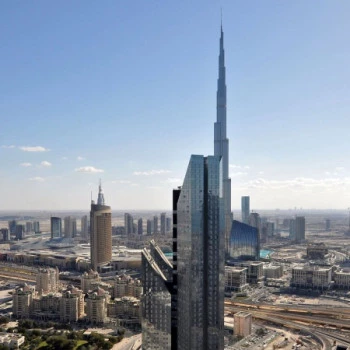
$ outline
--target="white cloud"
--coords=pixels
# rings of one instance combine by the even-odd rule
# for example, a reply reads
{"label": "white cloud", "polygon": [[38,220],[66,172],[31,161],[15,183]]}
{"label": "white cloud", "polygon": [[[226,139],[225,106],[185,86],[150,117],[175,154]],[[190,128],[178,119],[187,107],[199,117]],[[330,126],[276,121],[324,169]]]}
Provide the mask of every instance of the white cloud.
{"label": "white cloud", "polygon": [[11,145],[2,145],[1,148],[8,149],[12,149],[16,147],[17,146]]}
{"label": "white cloud", "polygon": [[92,166],[86,166],[84,167],[80,167],[75,169],[75,172],[90,173],[101,173],[105,171],[103,169],[99,169]]}
{"label": "white cloud", "polygon": [[133,174],[138,176],[140,175],[145,176],[149,176],[163,174],[169,173],[172,171],[168,170],[161,169],[159,170],[141,171],[134,171]]}
{"label": "white cloud", "polygon": [[69,159],[65,156],[64,156],[60,159],[65,160]]}
{"label": "white cloud", "polygon": [[27,167],[33,166],[32,165],[32,164],[28,162],[23,162],[25,163],[20,163],[20,166]]}
{"label": "white cloud", "polygon": [[163,182],[173,184],[179,183],[180,184],[182,183],[182,179],[178,178],[169,178],[165,181]]}
{"label": "white cloud", "polygon": [[137,187],[140,185],[136,183],[132,183],[131,185],[130,183],[130,186]]}
{"label": "white cloud", "polygon": [[52,163],[51,163],[47,161],[42,161],[40,164],[41,166],[48,167],[52,166]]}
{"label": "white cloud", "polygon": [[41,177],[33,177],[28,179],[31,181],[40,182],[46,181],[45,180],[45,179]]}
{"label": "white cloud", "polygon": [[50,150],[46,148],[41,146],[22,146],[18,148],[20,149],[20,150],[28,152],[45,152]]}
{"label": "white cloud", "polygon": [[118,182],[121,184],[129,184],[132,182],[128,180],[119,180]]}
{"label": "white cloud", "polygon": [[234,173],[230,173],[230,177],[233,177],[244,176],[248,174],[247,172],[232,172]]}
{"label": "white cloud", "polygon": [[77,159],[79,161],[85,160],[85,158],[81,156],[78,156]]}
{"label": "white cloud", "polygon": [[345,170],[345,168],[343,167],[336,167],[335,170],[339,172]]}
{"label": "white cloud", "polygon": [[250,166],[244,165],[245,166],[239,165],[231,164],[228,166],[232,169],[250,169]]}

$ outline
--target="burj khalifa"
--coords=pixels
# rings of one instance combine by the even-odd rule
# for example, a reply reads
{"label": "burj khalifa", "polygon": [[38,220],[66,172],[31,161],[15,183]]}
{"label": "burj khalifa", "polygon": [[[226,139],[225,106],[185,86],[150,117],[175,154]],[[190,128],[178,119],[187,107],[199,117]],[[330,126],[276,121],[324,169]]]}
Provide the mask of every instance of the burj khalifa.
{"label": "burj khalifa", "polygon": [[228,251],[228,246],[233,217],[231,211],[231,180],[229,177],[229,141],[227,137],[227,128],[226,105],[226,71],[225,64],[224,41],[224,35],[221,24],[220,48],[219,59],[219,72],[217,88],[217,119],[214,125],[214,156],[221,156],[222,164],[223,188],[224,215],[225,227],[225,250]]}

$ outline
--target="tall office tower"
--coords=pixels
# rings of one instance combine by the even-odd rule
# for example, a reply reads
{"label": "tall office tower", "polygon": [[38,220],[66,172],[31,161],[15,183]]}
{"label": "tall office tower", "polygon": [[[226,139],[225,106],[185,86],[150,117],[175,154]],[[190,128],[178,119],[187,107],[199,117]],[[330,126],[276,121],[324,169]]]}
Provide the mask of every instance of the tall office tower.
{"label": "tall office tower", "polygon": [[104,265],[108,264],[111,260],[112,256],[112,232],[111,207],[105,205],[104,196],[102,191],[101,182],[99,188],[99,192],[97,204],[92,201],[91,205],[90,218],[90,241],[91,261],[91,265],[94,270],[97,271]]}
{"label": "tall office tower", "polygon": [[89,226],[88,219],[87,215],[84,215],[81,219],[81,237],[87,239],[89,235]]}
{"label": "tall office tower", "polygon": [[150,241],[150,252],[145,247],[142,252],[142,268],[141,273],[144,292],[141,297],[142,327],[142,348],[146,350],[170,350],[171,349],[171,292],[170,287],[172,282],[173,272],[173,267],[154,240]]}
{"label": "tall office tower", "polygon": [[13,235],[16,233],[16,229],[17,221],[15,220],[11,220],[9,221],[8,222],[8,227],[11,235],[12,233]]}
{"label": "tall office tower", "polygon": [[166,213],[161,213],[160,220],[160,231],[162,235],[165,235],[166,231]]}
{"label": "tall office tower", "polygon": [[221,172],[220,156],[212,156],[204,157],[200,155],[192,155],[187,170],[177,205],[177,261],[178,289],[177,307],[178,311],[178,348],[182,350],[210,350],[215,349],[220,350],[224,349],[224,286],[225,280],[224,275],[225,247],[223,200],[222,186],[223,178]]}
{"label": "tall office tower", "polygon": [[150,235],[152,234],[152,222],[149,218],[147,221],[147,234]]}
{"label": "tall office tower", "polygon": [[224,41],[224,36],[221,24],[220,50],[219,59],[219,73],[217,85],[217,120],[214,125],[214,155],[222,158],[222,165],[223,191],[224,213],[224,219],[225,251],[228,252],[229,240],[233,217],[231,211],[231,180],[229,177],[229,141],[227,137],[227,128],[226,107],[227,103],[226,94],[226,71],[225,64]]}
{"label": "tall office tower", "polygon": [[25,227],[26,226],[17,224],[15,228],[15,233],[17,241],[18,240],[23,240],[25,236]]}
{"label": "tall office tower", "polygon": [[171,230],[171,218],[166,218],[166,232],[170,232]]}
{"label": "tall office tower", "polygon": [[51,223],[51,239],[56,238],[61,238],[62,236],[62,222],[61,218],[57,217],[51,217],[50,221]]}
{"label": "tall office tower", "polygon": [[72,217],[73,216],[69,216],[64,218],[64,234],[65,238],[73,238],[77,236],[77,227],[76,218]]}
{"label": "tall office tower", "polygon": [[153,218],[153,230],[154,234],[155,234],[159,232],[158,225],[158,218],[159,217],[155,216]]}
{"label": "tall office tower", "polygon": [[295,241],[298,243],[300,243],[305,240],[305,217],[301,216],[297,216],[295,220]]}
{"label": "tall office tower", "polygon": [[326,231],[330,231],[331,227],[331,220],[330,219],[326,219],[325,224],[325,229]]}
{"label": "tall office tower", "polygon": [[3,241],[8,241],[10,240],[10,236],[9,229],[5,228],[1,228],[3,229],[0,229],[0,233],[2,234]]}
{"label": "tall office tower", "polygon": [[248,196],[242,196],[241,199],[241,210],[242,222],[245,224],[249,224],[250,206],[250,197]]}
{"label": "tall office tower", "polygon": [[238,260],[259,260],[260,254],[260,240],[259,233],[257,228],[240,222],[236,220],[233,220],[230,239],[229,256],[231,259]]}
{"label": "tall office tower", "polygon": [[124,221],[125,233],[126,235],[133,234],[134,228],[133,229],[134,225],[132,214],[131,216],[129,213],[125,213],[124,216]]}
{"label": "tall office tower", "polygon": [[289,239],[294,240],[296,239],[296,220],[294,219],[290,219],[289,222]]}
{"label": "tall office tower", "polygon": [[31,222],[26,222],[25,229],[26,233],[34,232],[33,231],[33,223]]}
{"label": "tall office tower", "polygon": [[39,233],[41,232],[40,229],[40,222],[38,221],[34,221],[33,224],[33,228],[35,233]]}
{"label": "tall office tower", "polygon": [[138,224],[137,229],[138,235],[142,235],[143,233],[143,222],[142,218],[139,218],[138,220]]}
{"label": "tall office tower", "polygon": [[59,273],[58,268],[54,269],[55,268],[47,268],[43,269],[39,269],[39,270],[36,276],[36,289],[41,296],[41,294],[52,293],[57,292],[59,283]]}

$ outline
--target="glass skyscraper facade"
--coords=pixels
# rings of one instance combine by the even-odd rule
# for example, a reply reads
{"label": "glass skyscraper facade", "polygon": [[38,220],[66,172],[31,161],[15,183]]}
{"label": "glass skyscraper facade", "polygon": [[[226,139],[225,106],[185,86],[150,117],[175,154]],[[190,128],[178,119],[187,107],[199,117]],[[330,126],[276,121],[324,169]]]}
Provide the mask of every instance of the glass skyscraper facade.
{"label": "glass skyscraper facade", "polygon": [[235,260],[259,260],[260,250],[260,245],[259,232],[257,228],[240,222],[236,220],[233,220],[230,238],[229,257]]}
{"label": "glass skyscraper facade", "polygon": [[184,181],[177,204],[177,270],[178,286],[177,290],[178,338],[178,349],[185,350],[207,350],[224,349],[224,263],[225,257],[223,183],[221,162],[219,156],[211,156],[205,157],[198,155],[192,155],[189,163]]}
{"label": "glass skyscraper facade", "polygon": [[249,222],[250,208],[250,197],[248,196],[242,196],[241,199],[241,210],[242,222],[246,224],[250,223]]}
{"label": "glass skyscraper facade", "polygon": [[57,217],[51,217],[50,221],[51,223],[51,238],[61,238],[62,236],[62,222],[61,218]]}

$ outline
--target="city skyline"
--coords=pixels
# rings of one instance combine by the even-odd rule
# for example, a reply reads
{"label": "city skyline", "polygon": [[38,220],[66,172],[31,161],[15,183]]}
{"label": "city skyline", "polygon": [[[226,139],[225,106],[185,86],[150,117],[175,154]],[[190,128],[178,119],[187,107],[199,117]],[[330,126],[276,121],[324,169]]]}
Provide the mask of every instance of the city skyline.
{"label": "city skyline", "polygon": [[228,126],[227,135],[230,140],[230,176],[232,180],[232,209],[239,209],[242,195],[251,196],[251,209],[295,208],[343,209],[350,206],[350,162],[345,155],[344,142],[347,138],[348,112],[349,49],[343,42],[350,26],[346,17],[350,4],[306,2],[282,3],[275,1],[252,5],[243,1],[214,3],[205,2],[190,4],[117,4],[107,1],[103,7],[91,2],[89,6],[61,4],[49,5],[39,1],[35,7],[25,3],[2,5],[1,22],[3,49],[3,64],[1,68],[3,101],[0,106],[1,130],[0,156],[2,160],[0,175],[1,210],[53,210],[88,209],[91,190],[95,191],[98,178],[102,178],[108,202],[114,210],[135,209],[171,209],[171,190],[180,185],[191,153],[212,154],[212,124],[215,120],[215,85],[221,4],[223,8],[223,24],[225,28],[228,96]]}

